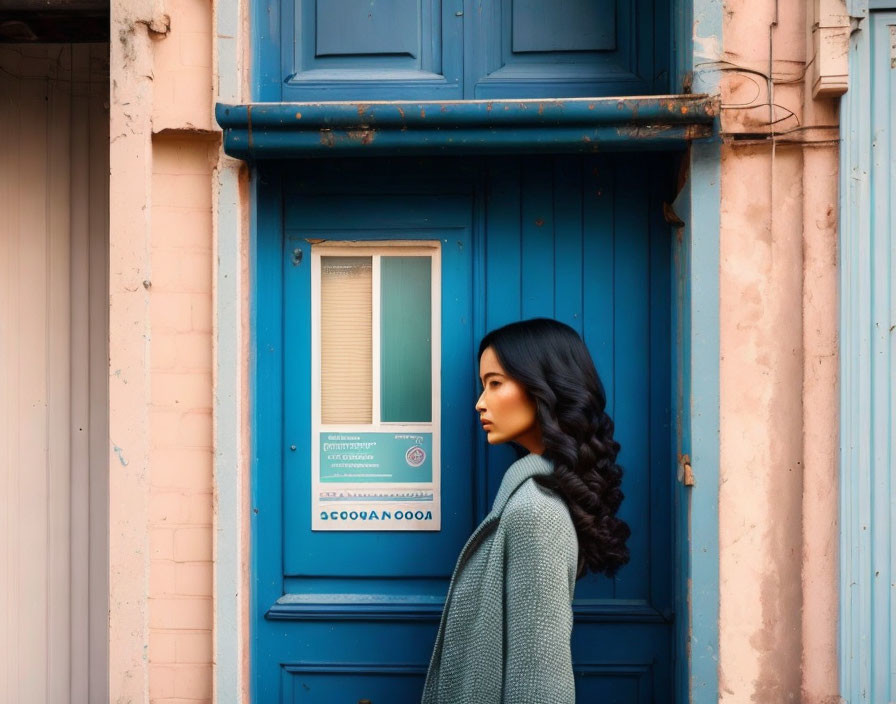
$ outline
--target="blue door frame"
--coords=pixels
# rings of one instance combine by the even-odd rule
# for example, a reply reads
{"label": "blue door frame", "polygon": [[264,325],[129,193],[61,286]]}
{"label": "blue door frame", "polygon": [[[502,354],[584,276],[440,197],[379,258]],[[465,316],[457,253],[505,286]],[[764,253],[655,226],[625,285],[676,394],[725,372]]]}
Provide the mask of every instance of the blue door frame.
{"label": "blue door frame", "polygon": [[[673,405],[677,454],[689,460],[698,481],[694,487],[677,486],[675,509],[678,558],[677,603],[686,606],[678,612],[686,617],[677,619],[679,646],[689,655],[677,662],[677,701],[707,703],[717,701],[718,599],[718,287],[719,143],[711,140],[690,149],[688,177],[673,207],[685,222],[676,241],[674,270],[676,298],[673,310],[674,345],[672,366],[676,390]],[[720,59],[722,5],[714,0],[698,0],[673,5],[674,49],[672,85],[692,84],[695,90],[717,94],[716,74],[706,64]],[[272,284],[257,274],[273,264],[258,247],[258,231],[263,228],[278,227],[276,205],[258,179],[258,170],[253,172],[250,196],[250,253],[253,282],[250,310],[251,333],[254,339],[279,332],[281,321],[266,319],[262,311],[265,292]],[[266,11],[266,3],[259,0],[254,5],[253,65],[253,100],[279,101],[279,64],[269,60],[277,40],[264,28],[276,25]],[[253,408],[279,401],[279,392],[261,372],[258,357],[252,357],[250,386]],[[218,649],[238,651],[235,632],[217,632]],[[252,432],[253,476],[263,483],[266,479],[257,472],[260,449],[257,434]],[[259,584],[251,593],[252,610],[272,585]],[[252,534],[257,535],[257,517],[252,516]],[[253,559],[263,547],[252,545]],[[229,554],[229,545],[218,550]]]}

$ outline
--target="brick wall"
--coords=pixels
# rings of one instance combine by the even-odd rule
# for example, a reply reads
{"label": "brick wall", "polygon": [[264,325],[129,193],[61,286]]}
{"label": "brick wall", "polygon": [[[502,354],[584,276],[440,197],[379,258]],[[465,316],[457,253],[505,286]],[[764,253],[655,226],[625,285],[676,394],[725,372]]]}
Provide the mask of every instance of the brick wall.
{"label": "brick wall", "polygon": [[150,566],[149,621],[150,701],[154,704],[181,704],[212,701],[213,564],[212,539],[213,502],[212,395],[212,169],[217,156],[217,143],[195,138],[155,138],[153,143],[151,278],[150,293],[151,346],[150,477],[149,520],[151,561]]}

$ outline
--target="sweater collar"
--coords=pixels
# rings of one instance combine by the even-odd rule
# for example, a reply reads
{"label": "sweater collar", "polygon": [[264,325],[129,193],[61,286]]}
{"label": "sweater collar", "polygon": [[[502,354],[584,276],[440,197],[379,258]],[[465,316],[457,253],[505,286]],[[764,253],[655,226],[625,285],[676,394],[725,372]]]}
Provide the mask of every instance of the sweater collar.
{"label": "sweater collar", "polygon": [[534,453],[530,453],[516,461],[508,468],[503,476],[499,489],[493,504],[491,514],[500,514],[510,497],[518,487],[528,479],[537,475],[550,475],[553,471],[553,464],[542,456]]}

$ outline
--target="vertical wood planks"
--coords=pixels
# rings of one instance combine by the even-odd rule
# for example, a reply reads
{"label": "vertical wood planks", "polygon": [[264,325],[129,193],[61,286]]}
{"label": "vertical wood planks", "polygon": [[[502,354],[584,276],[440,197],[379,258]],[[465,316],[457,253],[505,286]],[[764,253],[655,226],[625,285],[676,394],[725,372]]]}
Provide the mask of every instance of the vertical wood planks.
{"label": "vertical wood planks", "polygon": [[[616,242],[615,231],[615,194],[616,170],[613,161],[599,158],[587,158],[582,160],[583,240],[583,299],[584,337],[604,387],[607,402],[606,411],[615,419],[615,361],[614,324],[616,311],[614,303],[615,293],[615,277],[614,266]],[[614,597],[614,583],[604,579],[589,576],[577,591],[578,596],[609,599]]]}
{"label": "vertical wood planks", "polygon": [[520,185],[521,197],[520,235],[521,239],[521,314],[524,319],[539,317],[552,317],[554,313],[554,281],[555,275],[554,248],[553,162],[549,157],[527,162],[523,171]]}
{"label": "vertical wood planks", "polygon": [[581,158],[555,158],[553,166],[554,186],[554,260],[555,264],[554,285],[554,304],[553,317],[569,325],[582,336],[584,327],[583,304],[583,260],[582,179]]}
{"label": "vertical wood planks", "polygon": [[631,562],[617,580],[618,597],[647,599],[648,594],[641,591],[630,592],[648,584],[647,571],[649,566],[648,541],[650,531],[649,488],[651,478],[648,463],[649,419],[648,415],[650,374],[649,355],[649,259],[648,239],[649,233],[647,200],[643,171],[645,162],[624,160],[617,165],[617,186],[614,202],[614,315],[613,338],[615,348],[613,376],[616,388],[613,418],[616,425],[616,439],[622,446],[618,460],[625,469],[623,488],[638,486],[638,491],[628,491],[620,513],[633,529],[628,543],[631,555]]}
{"label": "vertical wood planks", "polygon": [[[485,259],[485,302],[486,331],[492,330],[519,319],[522,313],[521,298],[522,285],[520,227],[521,201],[521,168],[518,160],[501,160],[492,166],[487,190],[485,251],[478,254]],[[489,445],[486,452],[487,504],[489,508],[498,488],[504,471],[514,457],[512,449],[506,446],[495,446]]]}
{"label": "vertical wood planks", "polygon": [[589,349],[605,388],[607,399],[607,410],[612,416],[615,407],[614,380],[614,349],[613,342],[614,310],[612,297],[605,293],[613,290],[614,274],[613,266],[615,242],[613,232],[613,215],[615,186],[613,170],[607,160],[583,159],[583,292],[584,340]]}

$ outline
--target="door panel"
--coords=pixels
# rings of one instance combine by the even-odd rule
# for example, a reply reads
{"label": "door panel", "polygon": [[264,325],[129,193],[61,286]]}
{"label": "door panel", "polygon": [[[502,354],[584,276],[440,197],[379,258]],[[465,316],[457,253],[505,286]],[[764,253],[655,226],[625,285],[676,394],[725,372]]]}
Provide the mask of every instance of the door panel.
{"label": "door panel", "polygon": [[[283,385],[282,414],[273,402],[258,433],[269,436],[280,466],[256,467],[256,472],[281,472],[256,481],[255,501],[260,510],[279,512],[280,520],[260,522],[255,543],[283,548],[258,551],[254,676],[257,701],[415,702],[419,696],[449,578],[461,546],[490,507],[505,468],[515,459],[511,447],[489,447],[477,429],[473,405],[477,396],[476,343],[487,330],[517,319],[549,315],[569,324],[583,335],[603,379],[625,470],[623,516],[632,527],[631,562],[613,579],[591,576],[578,581],[574,606],[576,621],[572,642],[579,701],[670,702],[672,646],[670,479],[674,471],[670,432],[670,241],[661,208],[668,167],[661,157],[599,157],[315,162],[267,175],[273,195],[268,207],[279,208],[279,231],[260,232],[260,259],[278,267],[268,290],[279,288],[282,317],[282,354],[278,354],[274,326],[269,366],[283,365],[266,377]],[[309,241],[328,240],[437,239],[441,242],[442,524],[439,532],[312,532],[310,509],[310,306]]]}
{"label": "door panel", "polygon": [[310,421],[310,267],[292,265],[296,250],[303,252],[302,261],[311,262],[309,240],[441,240],[442,288],[454,294],[442,300],[442,388],[456,388],[458,379],[469,380],[469,350],[472,346],[471,235],[472,199],[468,196],[442,197],[386,194],[374,199],[364,196],[291,196],[286,213],[284,247],[284,285],[285,383],[284,428],[286,445],[299,448],[284,455],[284,574],[291,577],[320,576],[367,579],[372,577],[449,578],[451,569],[446,556],[457,554],[469,534],[468,528],[473,516],[472,495],[474,428],[470,414],[456,404],[442,403],[442,505],[453,509],[443,519],[441,532],[357,532],[347,538],[335,532],[310,532],[310,452],[301,449],[312,447]]}

